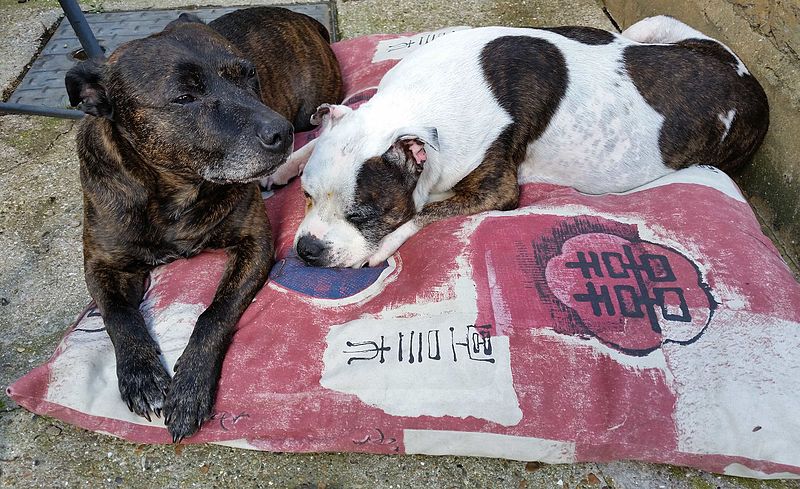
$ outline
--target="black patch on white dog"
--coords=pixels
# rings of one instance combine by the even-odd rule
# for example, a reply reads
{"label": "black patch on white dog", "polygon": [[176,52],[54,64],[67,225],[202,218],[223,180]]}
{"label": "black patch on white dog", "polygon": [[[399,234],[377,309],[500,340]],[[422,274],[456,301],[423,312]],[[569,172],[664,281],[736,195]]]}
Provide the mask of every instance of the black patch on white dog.
{"label": "black patch on white dog", "polygon": [[581,43],[589,45],[603,45],[612,43],[616,38],[614,34],[608,31],[591,27],[571,26],[558,26],[560,27],[539,28],[542,30],[547,30]]}
{"label": "black patch on white dog", "polygon": [[361,167],[357,176],[355,193],[353,202],[348,209],[345,219],[358,229],[368,243],[375,245],[384,237],[412,218],[416,211],[413,199],[413,192],[420,174],[414,169],[415,164],[413,155],[406,152],[402,145],[394,145],[381,156],[368,159]]}
{"label": "black patch on white dog", "polygon": [[486,45],[481,54],[481,62],[485,77],[497,101],[511,117],[513,122],[500,136],[489,151],[502,150],[509,164],[516,166],[523,161],[528,145],[543,133],[559,106],[565,94],[568,82],[568,71],[565,59],[561,52],[554,44],[542,39],[524,36],[507,36],[495,39]]}
{"label": "black patch on white dog", "polygon": [[[676,169],[684,168],[694,164],[709,164],[729,172],[749,161],[763,140],[769,124],[769,110],[766,95],[757,80],[748,74],[741,76],[737,73],[738,62],[730,52],[714,40],[689,39],[670,45],[631,45],[623,51],[624,65],[631,79],[644,99],[665,118],[658,143],[666,166]],[[730,110],[735,112],[728,128],[722,119],[729,119]]]}
{"label": "black patch on white dog", "polygon": [[527,36],[506,36],[497,38],[486,44],[481,53],[480,60],[485,78],[499,104],[511,117],[512,121],[491,145],[479,166],[453,187],[454,196],[444,201],[427,204],[416,219],[417,225],[424,226],[437,220],[456,215],[472,214],[488,210],[507,210],[515,208],[518,204],[519,188],[517,181],[517,167],[525,158],[528,145],[544,132],[565,94],[568,81],[568,72],[565,59],[558,48],[548,41]]}

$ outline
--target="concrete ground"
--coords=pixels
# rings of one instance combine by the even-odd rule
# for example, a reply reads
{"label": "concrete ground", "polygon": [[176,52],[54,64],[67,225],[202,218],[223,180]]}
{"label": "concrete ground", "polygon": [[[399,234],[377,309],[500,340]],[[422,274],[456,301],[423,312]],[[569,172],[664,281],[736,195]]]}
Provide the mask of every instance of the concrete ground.
{"label": "concrete ground", "polygon": [[[211,445],[169,446],[139,446],[104,435],[89,432],[25,411],[0,393],[0,487],[110,486],[178,487],[191,486],[247,486],[316,488],[439,487],[529,487],[694,488],[775,487],[800,488],[800,482],[764,482],[726,477],[669,466],[626,462],[546,466],[539,464],[464,457],[385,456],[354,454],[299,454],[252,452]],[[50,356],[64,331],[89,299],[83,280],[81,245],[81,200],[72,121],[4,115],[0,119],[0,257],[0,385],[5,386]],[[611,29],[611,24],[593,0],[460,0],[453,2],[426,2],[418,0],[339,0],[336,4],[340,32],[344,38],[375,32],[411,31],[460,24],[554,25],[579,24]],[[60,12],[54,0],[0,0],[0,85],[5,93],[35,54],[43,35],[57,21]],[[99,1],[83,4],[85,10],[119,10],[178,7],[196,3],[188,0],[150,1]],[[210,4],[240,4],[244,2],[212,0]]]}

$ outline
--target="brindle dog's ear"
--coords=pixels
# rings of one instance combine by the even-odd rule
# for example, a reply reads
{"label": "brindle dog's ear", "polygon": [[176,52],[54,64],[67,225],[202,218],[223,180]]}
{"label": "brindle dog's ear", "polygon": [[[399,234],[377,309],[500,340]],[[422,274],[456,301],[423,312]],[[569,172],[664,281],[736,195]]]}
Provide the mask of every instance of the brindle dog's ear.
{"label": "brindle dog's ear", "polygon": [[406,165],[408,170],[418,175],[422,172],[431,152],[438,152],[439,148],[438,131],[433,127],[408,127],[397,130],[394,137],[395,141],[389,150],[395,153]]}
{"label": "brindle dog's ear", "polygon": [[112,119],[113,109],[104,84],[103,75],[104,63],[96,60],[88,60],[78,64],[69,70],[65,78],[65,83],[71,105],[90,115]]}
{"label": "brindle dog's ear", "polygon": [[182,13],[178,18],[172,21],[165,26],[164,31],[168,30],[179,24],[188,23],[195,23],[206,24],[199,17],[193,14],[187,13]]}

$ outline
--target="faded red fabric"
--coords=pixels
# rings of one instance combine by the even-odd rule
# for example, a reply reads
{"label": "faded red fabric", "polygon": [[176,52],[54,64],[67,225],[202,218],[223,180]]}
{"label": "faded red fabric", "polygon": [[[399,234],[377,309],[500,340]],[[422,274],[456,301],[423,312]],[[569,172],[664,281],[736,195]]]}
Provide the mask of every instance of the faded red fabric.
{"label": "faded red fabric", "polygon": [[[519,210],[450,219],[433,224],[411,238],[387,264],[373,269],[335,270],[304,267],[291,253],[291,243],[305,207],[297,179],[264,201],[277,239],[277,258],[271,278],[242,318],[223,367],[214,418],[186,443],[215,442],[272,451],[342,451],[478,455],[550,462],[599,461],[630,459],[694,466],[709,471],[754,477],[800,477],[800,355],[800,287],[731,180],[714,169],[701,167],[680,171],[626,195],[588,196],[568,188],[538,184],[523,184]],[[51,359],[10,386],[9,395],[28,410],[140,443],[170,443],[170,437],[159,419],[151,423],[130,413],[117,395],[113,351],[96,309],[89,307],[66,335]],[[155,269],[141,309],[170,369],[185,345],[197,317],[210,302],[224,264],[224,253],[210,251],[188,260],[180,260]],[[345,75],[348,103],[356,106],[372,95],[381,76],[397,61],[388,58],[431,40],[437,33],[406,36],[372,36],[334,44]],[[298,147],[314,136],[298,134]]]}

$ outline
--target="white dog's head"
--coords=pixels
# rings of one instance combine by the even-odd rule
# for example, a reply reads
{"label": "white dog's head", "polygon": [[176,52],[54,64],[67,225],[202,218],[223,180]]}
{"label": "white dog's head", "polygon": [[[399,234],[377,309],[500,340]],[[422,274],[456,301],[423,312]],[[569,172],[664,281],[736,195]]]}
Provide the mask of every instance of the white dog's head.
{"label": "white dog's head", "polygon": [[413,193],[427,160],[427,151],[435,151],[438,145],[436,129],[427,127],[381,128],[369,126],[360,113],[345,106],[331,106],[326,104],[320,107],[312,119],[313,123],[322,124],[322,130],[300,180],[307,200],[306,215],[295,236],[295,247],[299,257],[310,265],[328,267],[362,267],[377,249],[382,238],[412,218],[416,211]]}

